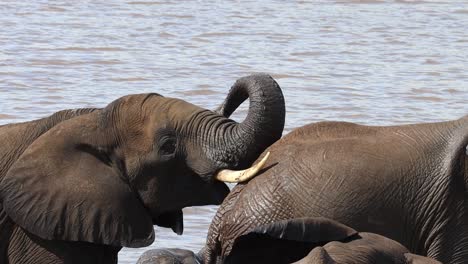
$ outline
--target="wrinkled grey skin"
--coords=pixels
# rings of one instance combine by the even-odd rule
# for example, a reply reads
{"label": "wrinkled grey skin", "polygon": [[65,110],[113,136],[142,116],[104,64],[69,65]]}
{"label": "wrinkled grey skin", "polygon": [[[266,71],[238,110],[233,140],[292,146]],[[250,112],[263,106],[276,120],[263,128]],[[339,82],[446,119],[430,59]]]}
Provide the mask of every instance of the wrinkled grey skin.
{"label": "wrinkled grey skin", "polygon": [[[360,233],[349,227],[332,220],[324,218],[300,218],[285,220],[256,227],[248,233],[235,239],[231,252],[224,260],[223,264],[245,264],[250,263],[263,264],[295,263],[302,264],[324,264],[341,263],[364,264],[415,264],[419,263],[434,264],[441,264],[440,262],[421,256],[412,254],[403,246],[395,241],[373,233]],[[202,259],[191,251],[176,249],[161,249],[147,251],[142,255],[137,264],[161,264],[165,263],[188,264],[203,263]]]}
{"label": "wrinkled grey skin", "polygon": [[44,119],[23,123],[0,126],[0,263],[116,263],[118,252],[122,246],[139,247],[151,244],[154,239],[153,224],[171,228],[178,233],[182,233],[182,208],[194,205],[219,204],[227,194],[229,190],[225,184],[215,180],[214,176],[220,169],[243,169],[251,165],[261,152],[280,137],[284,126],[284,100],[278,84],[268,75],[258,74],[239,79],[231,89],[246,95],[250,100],[249,114],[241,124],[215,113],[178,99],[168,98],[155,94],[128,95],[117,100],[102,109],[64,110]]}
{"label": "wrinkled grey skin", "polygon": [[366,126],[343,122],[322,122],[301,127],[288,134],[269,148],[271,155],[262,173],[246,184],[238,184],[223,202],[211,223],[203,256],[206,263],[219,263],[230,253],[234,240],[256,227],[281,220],[305,217],[326,217],[340,222],[360,231],[376,233],[397,241],[414,253],[436,259],[444,263],[468,263],[468,224],[467,203],[468,171],[466,149],[468,142],[468,116],[457,120],[446,122],[382,127]]}

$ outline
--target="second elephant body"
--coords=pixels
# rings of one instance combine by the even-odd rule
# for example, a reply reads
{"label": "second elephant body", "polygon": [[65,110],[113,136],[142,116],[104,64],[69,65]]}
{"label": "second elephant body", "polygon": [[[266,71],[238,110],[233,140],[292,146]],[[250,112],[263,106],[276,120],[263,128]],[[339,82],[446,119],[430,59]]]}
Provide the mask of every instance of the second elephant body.
{"label": "second elephant body", "polygon": [[224,201],[214,218],[209,231],[205,248],[200,254],[205,263],[220,263],[230,256],[235,239],[246,234],[256,227],[284,220],[308,217],[326,217],[343,223],[359,231],[377,233],[399,242],[414,253],[431,257],[445,263],[468,263],[468,215],[466,211],[468,178],[466,148],[468,141],[468,117],[453,121],[437,123],[381,127],[364,126],[345,122],[324,122],[305,126],[290,133],[270,147],[271,156],[262,173],[247,184],[238,184]]}

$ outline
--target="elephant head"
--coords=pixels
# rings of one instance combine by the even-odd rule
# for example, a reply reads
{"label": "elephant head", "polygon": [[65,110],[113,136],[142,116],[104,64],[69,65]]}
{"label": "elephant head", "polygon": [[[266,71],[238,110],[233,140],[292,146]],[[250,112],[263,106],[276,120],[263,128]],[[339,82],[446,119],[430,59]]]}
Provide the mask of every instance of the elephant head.
{"label": "elephant head", "polygon": [[240,174],[249,174],[249,171],[234,171],[248,168],[264,149],[280,138],[284,125],[285,108],[283,96],[277,83],[269,75],[257,74],[239,79],[231,89],[243,91],[250,99],[249,113],[244,121],[239,123],[213,112],[178,99],[165,97],[155,94],[139,94],[122,97],[102,109],[61,122],[35,140],[14,163],[0,183],[0,199],[7,214],[15,223],[27,231],[44,239],[53,240],[79,241],[118,246],[135,247],[147,246],[154,241],[153,224],[171,228],[178,233],[182,233],[182,208],[195,205],[220,204],[229,191],[226,185],[216,179],[220,173],[225,181],[234,181]]}

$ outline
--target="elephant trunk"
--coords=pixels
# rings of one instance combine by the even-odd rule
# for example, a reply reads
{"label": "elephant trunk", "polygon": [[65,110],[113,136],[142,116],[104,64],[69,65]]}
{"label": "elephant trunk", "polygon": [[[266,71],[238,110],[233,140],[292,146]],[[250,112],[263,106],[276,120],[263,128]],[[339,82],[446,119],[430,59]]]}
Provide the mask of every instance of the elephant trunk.
{"label": "elephant trunk", "polygon": [[238,79],[231,89],[226,99],[217,111],[221,115],[228,117],[233,113],[242,102],[249,98],[249,108],[247,116],[244,121],[240,123],[232,122],[226,122],[221,125],[215,134],[222,130],[222,137],[216,136],[212,138],[220,152],[214,153],[211,159],[224,167],[232,169],[244,169],[250,166],[259,156],[262,152],[280,138],[284,129],[285,113],[285,104],[282,92],[276,81],[270,76],[266,74],[255,74]]}

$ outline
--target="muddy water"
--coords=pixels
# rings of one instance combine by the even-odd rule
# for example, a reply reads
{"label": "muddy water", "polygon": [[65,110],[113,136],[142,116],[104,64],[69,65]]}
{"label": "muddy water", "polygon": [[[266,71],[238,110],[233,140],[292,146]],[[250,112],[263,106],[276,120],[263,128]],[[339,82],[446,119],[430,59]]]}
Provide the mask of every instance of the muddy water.
{"label": "muddy water", "polygon": [[[395,124],[455,119],[468,113],[468,4],[464,1],[287,1],[173,1],[131,0],[97,1],[47,1],[43,0],[21,1],[0,0],[0,124],[37,118],[65,108],[102,106],[123,95],[133,93],[157,92],[166,96],[177,97],[211,109],[222,101],[230,85],[239,77],[254,72],[267,72],[272,74],[283,88],[287,104],[287,131],[306,123],[322,120],[344,120],[367,124]],[[133,263],[144,250],[157,247],[181,247],[197,250],[202,246],[208,225],[215,211],[214,206],[185,209],[185,234],[180,237],[163,228],[156,227],[156,243],[146,249],[122,249],[118,263]],[[234,118],[241,119],[245,111],[245,105]]]}

